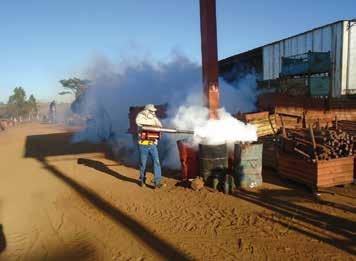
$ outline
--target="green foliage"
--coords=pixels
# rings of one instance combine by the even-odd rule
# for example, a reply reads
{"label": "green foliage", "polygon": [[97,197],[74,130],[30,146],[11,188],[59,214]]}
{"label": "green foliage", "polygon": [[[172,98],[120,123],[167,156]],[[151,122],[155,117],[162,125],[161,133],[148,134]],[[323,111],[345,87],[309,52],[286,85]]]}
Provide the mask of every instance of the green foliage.
{"label": "green foliage", "polygon": [[2,103],[0,103],[0,118],[6,118],[7,116],[7,109],[6,104]]}
{"label": "green foliage", "polygon": [[34,96],[32,95],[31,94],[27,102],[27,103],[29,107],[28,110],[29,108],[30,113],[38,114],[37,113],[38,111],[37,102]]}
{"label": "green foliage", "polygon": [[10,96],[7,105],[7,109],[10,116],[18,117],[19,116],[24,116],[26,113],[27,109],[26,98],[26,94],[23,88],[21,87],[16,87],[13,92],[13,95]]}
{"label": "green foliage", "polygon": [[7,115],[11,117],[15,117],[33,115],[37,113],[38,111],[36,98],[32,95],[30,96],[28,100],[26,100],[26,95],[25,90],[21,87],[16,87],[13,92],[13,93],[14,94],[9,97],[8,102],[6,106]]}
{"label": "green foliage", "polygon": [[87,87],[87,85],[91,82],[88,80],[82,80],[78,78],[74,77],[75,78],[64,79],[59,81],[62,85],[62,87],[66,90],[59,93],[61,95],[69,94],[71,93],[75,95],[75,99],[76,98],[82,94]]}

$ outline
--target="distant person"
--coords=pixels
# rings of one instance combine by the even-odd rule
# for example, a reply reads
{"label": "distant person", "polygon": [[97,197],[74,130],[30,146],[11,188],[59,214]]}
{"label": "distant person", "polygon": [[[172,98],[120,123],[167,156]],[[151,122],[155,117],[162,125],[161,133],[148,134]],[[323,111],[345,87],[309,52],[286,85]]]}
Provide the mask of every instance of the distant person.
{"label": "distant person", "polygon": [[164,186],[161,182],[161,169],[158,151],[157,147],[160,134],[157,132],[158,136],[152,135],[148,135],[149,133],[145,131],[140,130],[140,127],[145,126],[149,126],[162,127],[161,121],[157,118],[156,113],[157,109],[155,108],[153,104],[149,104],[144,107],[144,110],[139,113],[136,118],[136,123],[139,129],[138,132],[138,139],[140,162],[140,174],[139,181],[141,187],[145,187],[146,183],[146,166],[148,155],[151,155],[153,161],[154,173],[154,184],[155,188],[160,188]]}
{"label": "distant person", "polygon": [[52,101],[49,106],[49,119],[50,123],[56,123],[56,102],[54,101]]}

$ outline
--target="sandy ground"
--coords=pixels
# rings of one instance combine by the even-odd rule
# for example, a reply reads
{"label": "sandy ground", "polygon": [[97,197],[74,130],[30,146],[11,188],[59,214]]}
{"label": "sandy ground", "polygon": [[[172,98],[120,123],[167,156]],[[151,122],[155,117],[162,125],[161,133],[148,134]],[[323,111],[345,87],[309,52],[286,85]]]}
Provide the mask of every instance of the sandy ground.
{"label": "sandy ground", "polygon": [[319,198],[315,198],[302,186],[278,179],[273,172],[263,174],[265,183],[259,190],[241,191],[229,196],[205,189],[198,192],[174,185],[178,182],[174,178],[164,177],[167,187],[162,190],[139,187],[136,182],[138,170],[108,159],[100,146],[80,145],[74,146],[69,143],[70,136],[62,127],[36,124],[28,124],[0,133],[0,221],[2,228],[0,235],[0,260],[7,260],[284,260],[356,260],[356,189],[354,185],[348,187],[330,189]]}

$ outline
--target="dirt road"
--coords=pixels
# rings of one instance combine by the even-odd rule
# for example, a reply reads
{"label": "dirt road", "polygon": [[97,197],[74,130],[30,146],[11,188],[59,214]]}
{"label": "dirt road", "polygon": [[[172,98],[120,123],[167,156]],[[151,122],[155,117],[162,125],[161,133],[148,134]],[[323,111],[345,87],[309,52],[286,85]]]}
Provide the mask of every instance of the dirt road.
{"label": "dirt road", "polygon": [[27,124],[0,133],[0,222],[2,226],[0,237],[0,260],[227,260],[355,260],[356,248],[356,187],[335,188],[315,199],[301,186],[279,180],[274,173],[265,173],[263,187],[257,190],[241,191],[229,196],[207,190],[196,192],[175,185],[177,180],[165,177],[167,187],[162,190],[139,187],[136,182],[138,171],[108,159],[100,146],[82,144],[74,145],[69,142],[70,136],[64,128],[37,124]]}

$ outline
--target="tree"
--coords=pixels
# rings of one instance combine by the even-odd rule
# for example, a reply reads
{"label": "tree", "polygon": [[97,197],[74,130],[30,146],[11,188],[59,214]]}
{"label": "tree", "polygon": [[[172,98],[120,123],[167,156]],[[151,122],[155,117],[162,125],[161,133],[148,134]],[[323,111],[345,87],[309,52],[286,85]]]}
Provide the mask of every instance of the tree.
{"label": "tree", "polygon": [[26,100],[26,94],[23,88],[21,87],[16,87],[13,92],[13,95],[10,96],[7,105],[7,110],[9,115],[14,117],[25,116],[27,113],[28,108]]}
{"label": "tree", "polygon": [[30,95],[29,99],[27,101],[26,99],[26,95],[25,90],[21,87],[16,87],[13,92],[13,94],[9,97],[8,102],[6,106],[7,115],[11,117],[17,117],[34,116],[36,115],[38,111],[37,102],[34,96],[35,95]]}
{"label": "tree", "polygon": [[35,97],[31,94],[27,102],[28,109],[28,113],[29,112],[31,116],[33,116],[37,115],[38,111],[37,101],[36,101]]}
{"label": "tree", "polygon": [[69,94],[71,93],[75,95],[75,98],[79,97],[84,91],[87,87],[87,85],[91,82],[88,80],[82,80],[78,78],[74,77],[75,78],[64,79],[59,81],[62,85],[62,87],[66,90],[59,93],[61,95]]}
{"label": "tree", "polygon": [[0,103],[0,118],[6,118],[7,116],[7,107],[5,103],[1,102]]}

